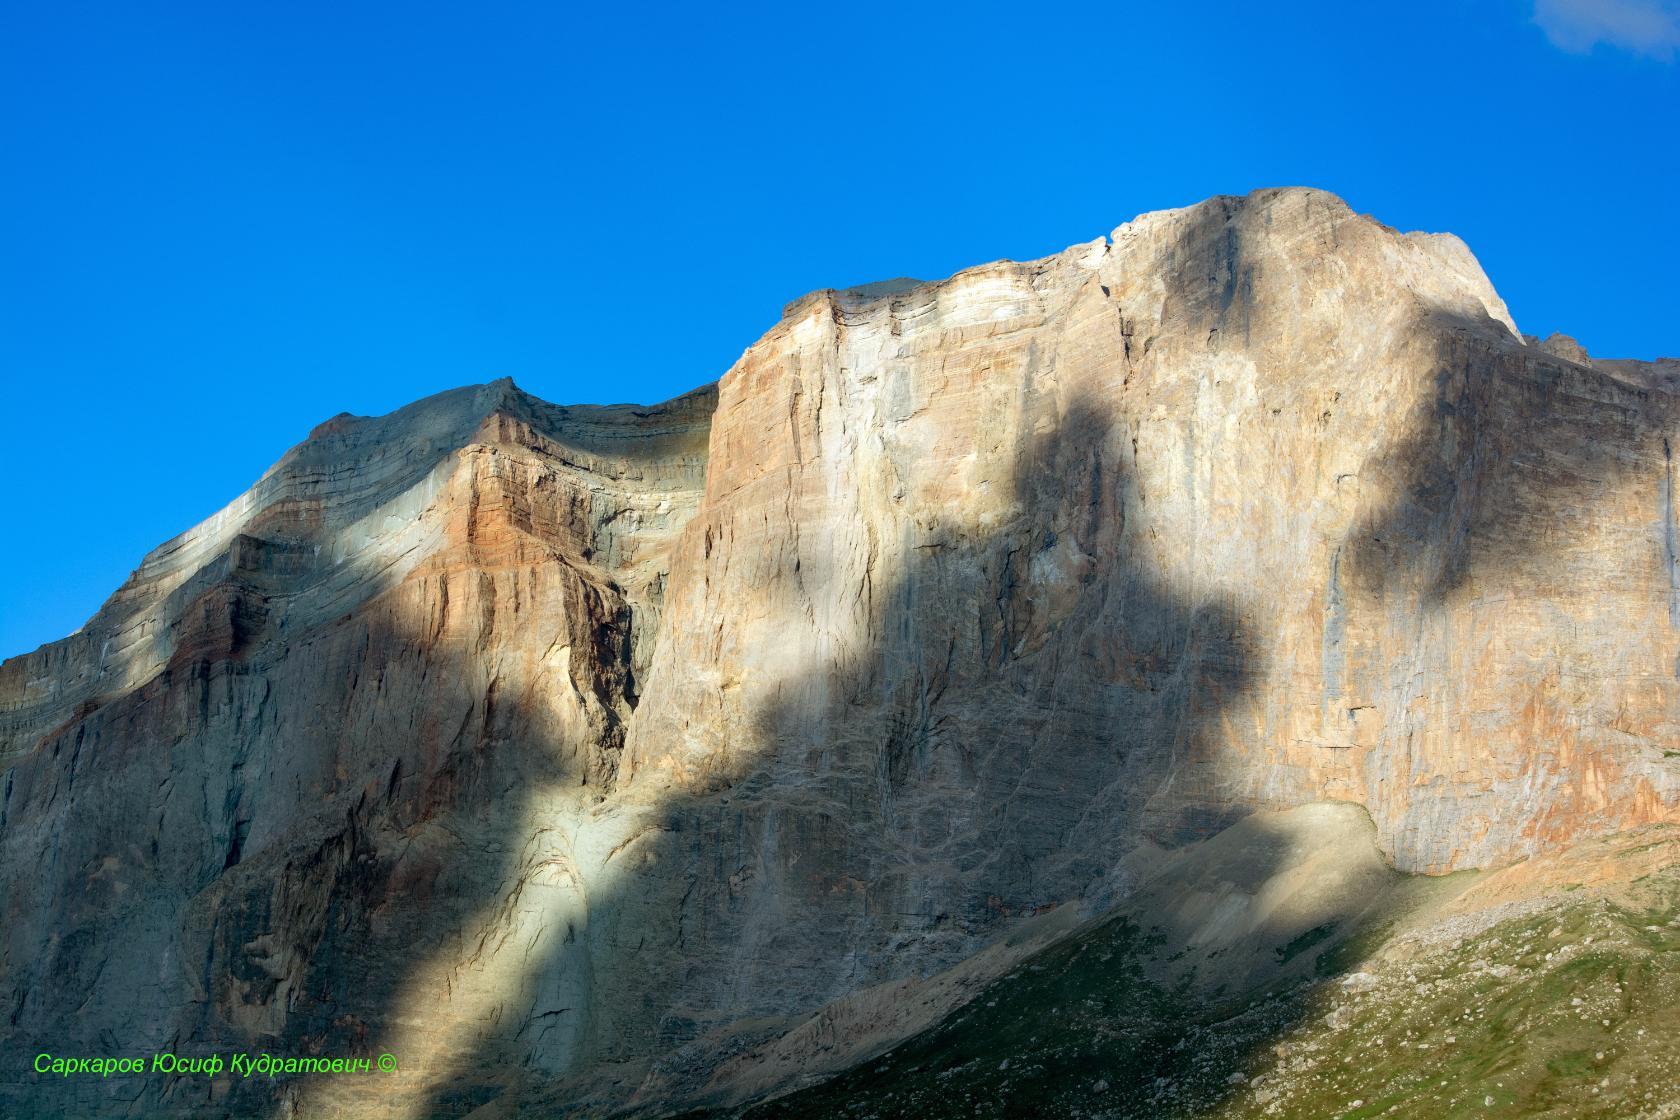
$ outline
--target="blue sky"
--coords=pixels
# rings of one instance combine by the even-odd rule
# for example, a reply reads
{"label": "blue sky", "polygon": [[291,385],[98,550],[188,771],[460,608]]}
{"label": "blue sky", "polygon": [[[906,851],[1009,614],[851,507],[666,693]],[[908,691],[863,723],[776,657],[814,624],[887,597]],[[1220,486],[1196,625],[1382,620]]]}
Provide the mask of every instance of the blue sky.
{"label": "blue sky", "polygon": [[320,420],[341,411],[376,414],[444,388],[507,376],[559,402],[660,400],[715,378],[803,291],[903,275],[932,278],[997,257],[1032,258],[1102,234],[1140,212],[1271,185],[1319,185],[1397,227],[1455,231],[1469,242],[1527,332],[1568,331],[1601,356],[1680,354],[1680,8],[1667,0],[1464,0],[1448,3],[575,6],[556,3],[54,3],[0,6],[0,472],[7,508],[0,544],[0,656],[18,653],[77,628],[151,548],[229,501]]}

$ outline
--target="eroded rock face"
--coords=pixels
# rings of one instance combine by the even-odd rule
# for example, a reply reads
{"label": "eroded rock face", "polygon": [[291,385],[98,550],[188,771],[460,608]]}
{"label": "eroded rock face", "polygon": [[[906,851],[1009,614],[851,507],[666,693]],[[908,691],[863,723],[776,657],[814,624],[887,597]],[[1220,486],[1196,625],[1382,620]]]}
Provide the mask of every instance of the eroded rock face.
{"label": "eroded rock face", "polygon": [[[653,408],[554,408],[502,383],[435,397],[385,418],[329,420],[228,510],[155,552],[81,633],[0,667],[0,870],[9,898],[0,969],[4,1048],[260,1046],[274,1053],[394,1052],[405,1072],[384,1081],[11,1083],[12,1100],[170,1109],[427,1115],[491,1103],[663,1110],[694,1100],[728,1101],[856,1057],[861,1033],[909,1032],[1057,929],[1057,917],[1126,895],[1148,853],[1210,836],[1249,813],[1330,800],[1364,805],[1383,853],[1406,872],[1500,865],[1590,836],[1677,817],[1680,617],[1673,449],[1679,367],[1593,360],[1570,339],[1524,340],[1469,252],[1451,236],[1395,233],[1321,192],[1288,189],[1150,215],[1047,259],[804,297],[711,389]],[[884,1006],[946,969],[953,978],[914,989],[929,1011]]]}
{"label": "eroded rock face", "polygon": [[[545,954],[569,933],[565,912],[583,889],[563,835],[611,790],[660,613],[669,544],[699,500],[711,390],[656,408],[551,408],[501,383],[443,395],[379,420],[341,418],[324,425],[229,510],[156,552],[79,637],[6,664],[9,740],[0,862],[8,902],[0,969],[8,1015],[7,1052],[245,1048],[304,1054],[403,1042],[417,1070],[471,1044],[450,1027],[482,1021],[501,1000],[471,982],[507,948],[498,940],[464,942],[474,931],[522,932],[514,952]],[[138,1094],[141,1113],[219,1107],[250,1115],[307,1086],[163,1079],[36,1086],[25,1062],[4,1075],[21,1108],[92,1112]],[[533,1018],[544,1001],[588,999],[587,979],[556,969],[515,1001]],[[572,1053],[570,1021],[530,1043],[564,1059]]]}

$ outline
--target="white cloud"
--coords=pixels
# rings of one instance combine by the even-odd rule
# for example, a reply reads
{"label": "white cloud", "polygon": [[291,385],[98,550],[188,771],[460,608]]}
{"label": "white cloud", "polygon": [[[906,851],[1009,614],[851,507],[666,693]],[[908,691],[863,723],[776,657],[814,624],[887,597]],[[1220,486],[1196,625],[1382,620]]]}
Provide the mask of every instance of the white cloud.
{"label": "white cloud", "polygon": [[1671,61],[1680,47],[1680,0],[1536,0],[1534,18],[1552,44],[1566,51],[1584,53],[1601,43],[1636,54]]}

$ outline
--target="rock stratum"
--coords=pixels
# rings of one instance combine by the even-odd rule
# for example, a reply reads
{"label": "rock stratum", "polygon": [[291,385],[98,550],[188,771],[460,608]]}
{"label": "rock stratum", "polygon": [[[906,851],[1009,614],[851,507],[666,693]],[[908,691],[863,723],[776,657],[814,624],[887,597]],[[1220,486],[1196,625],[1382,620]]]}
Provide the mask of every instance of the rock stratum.
{"label": "rock stratum", "polygon": [[[1312,997],[1357,1027],[1361,993],[1414,993],[1408,945],[1475,942],[1470,970],[1536,968],[1532,998],[1552,974],[1513,922],[1600,923],[1650,970],[1669,966],[1668,874],[1680,845],[1680,553],[1675,476],[1680,363],[1595,360],[1570,339],[1523,337],[1468,249],[1451,235],[1398,233],[1320,191],[1288,188],[1150,214],[1046,259],[805,296],[716,383],[661,406],[554,407],[504,381],[438,395],[384,417],[329,419],[227,509],[155,551],[79,633],[0,666],[1,1110],[7,1115],[383,1117],[822,1113],[810,1086],[888,1053],[923,1055],[897,1098],[852,1085],[876,1115],[1268,1115],[1385,1114],[1319,1098]],[[32,1056],[219,1052],[397,1057],[386,1076],[39,1078]],[[1149,1045],[1072,1052],[1053,1092],[1084,1085],[1078,1104],[974,1062],[990,1046],[1033,1066],[1035,1013],[1061,1021],[1107,986],[1151,1010]],[[1509,1115],[1644,1114],[1637,1080],[1557,1095],[1544,1054]],[[1174,1066],[1189,1039],[1208,1036],[1208,1068]],[[1059,979],[1021,999],[997,988],[1040,973]]]}

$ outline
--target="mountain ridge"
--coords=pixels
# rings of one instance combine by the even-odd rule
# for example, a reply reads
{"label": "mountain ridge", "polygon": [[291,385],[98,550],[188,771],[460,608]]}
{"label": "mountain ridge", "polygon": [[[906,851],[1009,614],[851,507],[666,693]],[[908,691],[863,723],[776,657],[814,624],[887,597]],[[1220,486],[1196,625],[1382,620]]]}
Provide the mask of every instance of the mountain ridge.
{"label": "mountain ridge", "polygon": [[[1680,578],[1671,443],[1680,407],[1671,370],[1526,341],[1469,250],[1451,235],[1400,234],[1323,192],[1293,187],[1155,212],[1045,258],[803,295],[718,381],[658,406],[552,406],[505,379],[437,394],[380,418],[331,417],[230,506],[154,551],[81,633],[0,665],[0,873],[20,918],[0,933],[0,995],[7,1048],[123,1036],[135,1044],[391,1050],[409,1072],[383,1084],[239,1085],[214,1106],[248,1114],[425,1116],[525,1106],[660,1115],[705,1102],[729,1107],[821,1077],[926,1027],[1006,971],[1130,900],[1164,915],[1306,897],[1290,844],[1253,868],[1242,899],[1171,894],[1158,869],[1221,861],[1242,836],[1363,810],[1371,839],[1347,879],[1505,867],[1679,820]],[[99,1109],[124,1088],[0,1078],[0,1100],[27,1110]],[[1363,908],[1352,886],[1274,930],[1283,949],[1330,921],[1351,938]],[[158,1114],[201,1115],[177,1083],[132,1088]]]}

